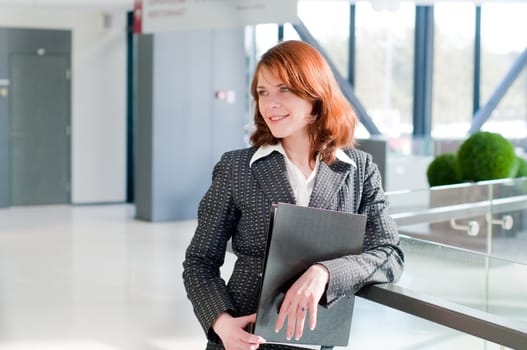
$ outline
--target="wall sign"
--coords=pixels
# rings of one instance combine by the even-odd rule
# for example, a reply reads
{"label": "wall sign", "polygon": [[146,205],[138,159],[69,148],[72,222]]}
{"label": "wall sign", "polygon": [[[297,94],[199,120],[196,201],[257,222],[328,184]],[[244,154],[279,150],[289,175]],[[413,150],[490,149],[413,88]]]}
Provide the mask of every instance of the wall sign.
{"label": "wall sign", "polygon": [[297,0],[135,0],[134,7],[134,33],[150,33],[172,31],[182,31],[206,29],[218,29],[265,23],[284,23],[297,21]]}

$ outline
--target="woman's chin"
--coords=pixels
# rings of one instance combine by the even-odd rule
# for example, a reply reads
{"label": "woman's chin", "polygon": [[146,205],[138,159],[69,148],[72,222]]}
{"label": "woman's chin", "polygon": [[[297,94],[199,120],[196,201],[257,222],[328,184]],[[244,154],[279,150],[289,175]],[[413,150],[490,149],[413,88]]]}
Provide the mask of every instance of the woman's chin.
{"label": "woman's chin", "polygon": [[282,139],[287,136],[283,133],[277,132],[271,132],[271,134],[272,134],[274,138],[278,139]]}

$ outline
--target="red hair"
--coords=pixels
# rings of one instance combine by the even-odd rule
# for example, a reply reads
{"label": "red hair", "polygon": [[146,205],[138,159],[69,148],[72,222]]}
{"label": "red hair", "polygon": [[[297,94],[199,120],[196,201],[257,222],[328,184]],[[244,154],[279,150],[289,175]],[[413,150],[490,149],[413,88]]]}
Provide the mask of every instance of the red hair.
{"label": "red hair", "polygon": [[280,141],[272,135],[263,118],[259,109],[259,96],[257,92],[257,78],[260,71],[264,68],[285,84],[296,95],[312,102],[315,119],[308,127],[308,134],[311,140],[311,156],[313,160],[319,153],[322,160],[330,165],[335,159],[336,149],[344,147],[354,147],[354,134],[357,117],[354,111],[342,93],[328,64],[321,54],[313,47],[305,42],[292,40],[283,42],[271,48],[265,53],[257,64],[251,86],[251,93],[255,103],[254,121],[256,128],[249,139],[254,146],[260,146],[266,144],[276,144]]}

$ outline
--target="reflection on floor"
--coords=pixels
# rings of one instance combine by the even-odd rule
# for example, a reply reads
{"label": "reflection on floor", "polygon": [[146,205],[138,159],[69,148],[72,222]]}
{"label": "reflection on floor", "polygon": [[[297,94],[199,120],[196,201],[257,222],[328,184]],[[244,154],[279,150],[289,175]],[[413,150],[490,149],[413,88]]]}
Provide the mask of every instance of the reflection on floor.
{"label": "reflection on floor", "polygon": [[[150,223],[134,220],[133,207],[128,205],[109,205],[105,206],[49,206],[0,209],[0,350],[133,350],[204,349],[205,338],[186,298],[181,279],[183,255],[195,227],[195,221]],[[498,349],[500,347],[460,333],[357,298],[350,344],[347,349]],[[232,265],[232,255],[225,266],[226,272]]]}

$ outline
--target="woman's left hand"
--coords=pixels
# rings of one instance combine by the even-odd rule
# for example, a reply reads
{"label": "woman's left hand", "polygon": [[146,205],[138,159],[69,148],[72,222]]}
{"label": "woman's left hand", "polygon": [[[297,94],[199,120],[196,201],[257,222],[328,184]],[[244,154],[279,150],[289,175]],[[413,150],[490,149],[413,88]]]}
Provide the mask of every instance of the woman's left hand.
{"label": "woman's left hand", "polygon": [[323,265],[315,264],[308,268],[289,289],[281,305],[277,320],[275,326],[277,332],[283,327],[286,317],[288,319],[286,331],[286,338],[289,340],[294,336],[298,341],[302,336],[307,313],[309,309],[309,329],[314,330],[316,326],[317,316],[317,306],[321,298],[325,291],[329,278],[329,272]]}

